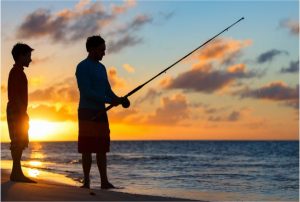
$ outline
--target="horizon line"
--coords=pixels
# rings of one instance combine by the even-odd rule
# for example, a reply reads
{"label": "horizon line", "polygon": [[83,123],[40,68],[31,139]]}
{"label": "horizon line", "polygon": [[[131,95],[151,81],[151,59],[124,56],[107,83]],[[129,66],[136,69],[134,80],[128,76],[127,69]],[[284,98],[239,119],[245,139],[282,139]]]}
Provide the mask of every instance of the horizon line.
{"label": "horizon line", "polygon": [[[206,139],[175,139],[177,140],[171,139],[161,139],[145,140],[141,140],[135,139],[137,140],[111,140],[111,142],[130,142],[128,141],[137,142],[142,142],[161,141],[172,141],[176,142],[183,141],[191,141],[189,142],[196,141],[201,141],[205,142],[212,141],[234,141],[239,142],[243,141],[248,142],[253,142],[258,141],[265,142],[269,141],[269,142],[273,141],[272,142],[286,141],[284,142],[293,141],[298,141],[299,143],[299,139],[210,139],[212,140]],[[51,143],[60,142],[77,142],[77,140],[35,140],[33,141],[28,142],[31,143],[39,143],[43,142],[47,143],[47,142]],[[0,141],[2,143],[10,143],[10,141]]]}

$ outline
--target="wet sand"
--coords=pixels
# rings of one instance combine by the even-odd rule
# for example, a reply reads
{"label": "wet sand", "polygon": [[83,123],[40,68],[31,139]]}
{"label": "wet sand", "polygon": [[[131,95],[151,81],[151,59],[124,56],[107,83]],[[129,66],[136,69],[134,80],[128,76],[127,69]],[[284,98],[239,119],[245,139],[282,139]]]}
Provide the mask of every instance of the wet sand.
{"label": "wet sand", "polygon": [[[59,179],[54,180],[46,179],[44,173],[44,177],[38,178],[31,178],[38,182],[36,184],[28,183],[18,183],[10,181],[9,178],[10,170],[6,169],[1,169],[1,200],[4,201],[189,201],[184,199],[154,196],[123,193],[111,190],[102,190],[84,189],[64,183],[64,179],[62,179],[62,183],[59,183]],[[61,175],[56,175],[55,174],[56,178]]]}

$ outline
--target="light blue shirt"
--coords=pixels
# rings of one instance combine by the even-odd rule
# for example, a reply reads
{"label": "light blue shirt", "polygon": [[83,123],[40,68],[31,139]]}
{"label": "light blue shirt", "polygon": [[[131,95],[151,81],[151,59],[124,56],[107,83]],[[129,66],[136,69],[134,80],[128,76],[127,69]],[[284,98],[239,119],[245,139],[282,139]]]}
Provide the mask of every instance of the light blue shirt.
{"label": "light blue shirt", "polygon": [[112,90],[108,80],[106,69],[104,65],[97,61],[87,58],[79,63],[77,66],[76,73],[77,83],[80,93],[79,108],[96,109],[105,109],[105,103],[111,103],[113,99],[117,97]]}

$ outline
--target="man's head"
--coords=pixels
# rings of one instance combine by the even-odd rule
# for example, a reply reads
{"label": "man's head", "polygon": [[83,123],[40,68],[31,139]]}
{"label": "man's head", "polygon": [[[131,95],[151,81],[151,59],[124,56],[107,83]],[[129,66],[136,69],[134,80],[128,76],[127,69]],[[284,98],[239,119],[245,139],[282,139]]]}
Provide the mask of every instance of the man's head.
{"label": "man's head", "polygon": [[105,54],[106,47],[105,44],[105,40],[99,35],[97,36],[91,36],[87,38],[86,45],[87,52],[88,52],[90,56],[97,60],[102,60],[102,59]]}
{"label": "man's head", "polygon": [[19,43],[15,44],[11,52],[14,60],[16,64],[18,64],[22,66],[28,67],[31,61],[31,52],[35,49],[33,49],[29,46],[26,44]]}

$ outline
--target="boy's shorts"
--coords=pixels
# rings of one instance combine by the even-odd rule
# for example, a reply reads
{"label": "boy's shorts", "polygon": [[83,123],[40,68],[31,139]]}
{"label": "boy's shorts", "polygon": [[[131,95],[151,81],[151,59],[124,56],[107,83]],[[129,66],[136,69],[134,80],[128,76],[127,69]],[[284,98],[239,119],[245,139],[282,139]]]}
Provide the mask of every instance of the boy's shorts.
{"label": "boy's shorts", "polygon": [[11,142],[10,150],[18,149],[22,149],[22,150],[28,147],[29,140],[28,136],[29,122],[29,118],[27,114],[28,113],[22,114],[18,114],[7,109],[7,119],[9,134]]}

